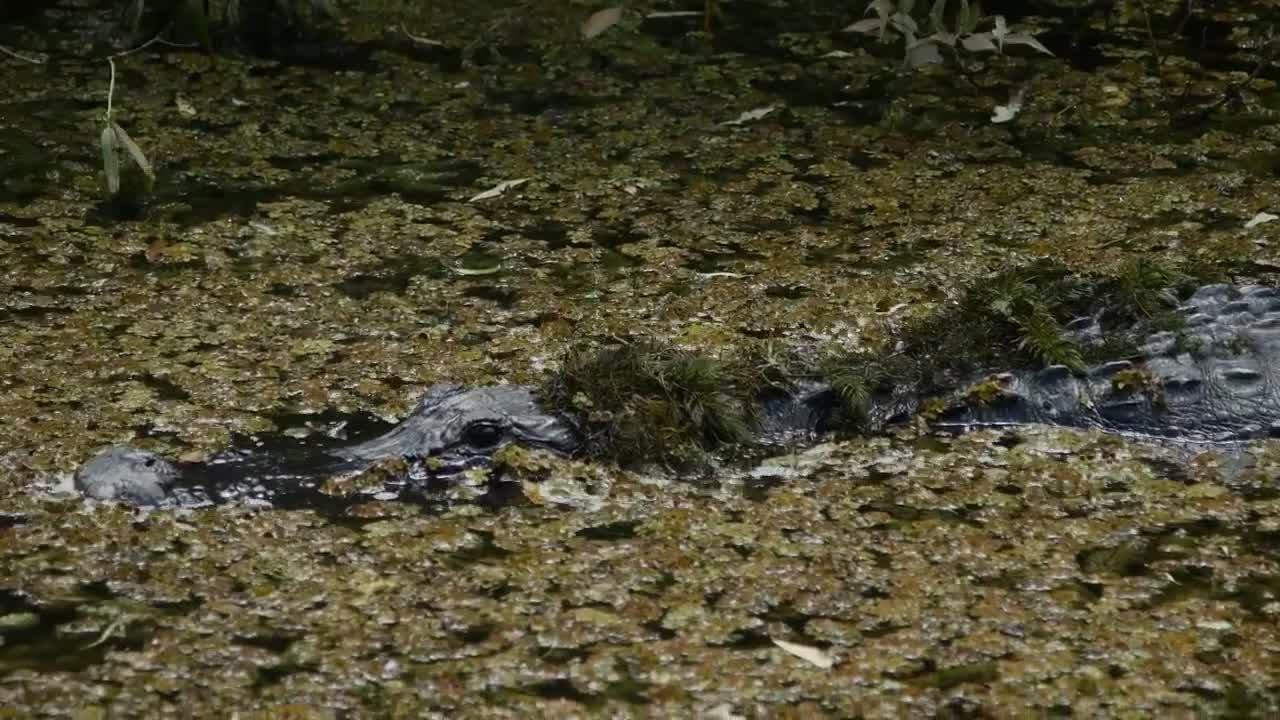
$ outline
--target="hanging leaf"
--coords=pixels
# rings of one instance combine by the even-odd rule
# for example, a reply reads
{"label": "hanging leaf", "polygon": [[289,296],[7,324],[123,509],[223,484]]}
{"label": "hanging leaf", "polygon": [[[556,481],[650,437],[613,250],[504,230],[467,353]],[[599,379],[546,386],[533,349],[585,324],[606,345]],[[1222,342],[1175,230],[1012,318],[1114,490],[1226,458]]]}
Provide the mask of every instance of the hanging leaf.
{"label": "hanging leaf", "polygon": [[112,124],[106,124],[100,134],[100,145],[103,163],[103,168],[109,194],[114,196],[120,191],[120,172],[118,158],[116,153],[115,140],[116,136]]}
{"label": "hanging leaf", "polygon": [[1021,33],[1012,33],[1005,36],[1004,40],[1004,44],[1009,45],[1025,45],[1053,57],[1054,53],[1029,34]]}
{"label": "hanging leaf", "polygon": [[999,52],[1003,54],[1004,39],[1008,34],[1008,30],[1006,21],[1003,15],[996,15],[994,18],[994,28],[990,35],[995,41]]}
{"label": "hanging leaf", "polygon": [[599,35],[620,21],[624,11],[619,7],[613,7],[595,12],[582,24],[581,31],[584,40],[590,40]]}
{"label": "hanging leaf", "polygon": [[341,15],[332,0],[311,0],[311,7],[319,11],[330,20],[337,20],[341,19]]}
{"label": "hanging leaf", "polygon": [[956,34],[944,31],[940,31],[924,39],[926,40],[930,40],[939,45],[945,45],[954,48],[959,38]]}
{"label": "hanging leaf", "polygon": [[982,17],[981,8],[978,3],[969,4],[967,0],[961,0],[961,4],[960,13],[958,19],[958,31],[962,34],[970,34],[976,29]]}
{"label": "hanging leaf", "polygon": [[131,0],[130,4],[126,10],[124,18],[124,26],[128,28],[129,32],[136,35],[139,31],[142,17],[144,10],[144,0]]}
{"label": "hanging leaf", "polygon": [[945,31],[944,18],[947,0],[935,0],[929,14],[930,24],[930,31],[938,33]]}
{"label": "hanging leaf", "polygon": [[892,0],[875,0],[867,6],[866,14],[875,13],[876,17],[863,20],[844,28],[844,32],[860,32],[869,34],[873,31],[879,34],[878,40],[884,43],[887,34],[891,40],[893,34],[888,32],[890,18],[896,10]]}
{"label": "hanging leaf", "polygon": [[123,146],[139,169],[147,176],[150,181],[154,181],[154,174],[151,165],[138,145],[136,145],[122,127],[117,123],[112,121],[111,128],[119,145]]}
{"label": "hanging leaf", "polygon": [[881,34],[885,25],[879,17],[874,17],[858,21],[844,28],[842,32],[854,32],[866,34]]}
{"label": "hanging leaf", "polygon": [[971,52],[988,51],[997,51],[998,49],[991,39],[990,33],[979,33],[967,35],[961,38],[961,44],[964,49]]}
{"label": "hanging leaf", "polygon": [[896,13],[890,19],[890,24],[897,30],[905,35],[913,35],[918,33],[918,25],[912,17],[903,13]]}

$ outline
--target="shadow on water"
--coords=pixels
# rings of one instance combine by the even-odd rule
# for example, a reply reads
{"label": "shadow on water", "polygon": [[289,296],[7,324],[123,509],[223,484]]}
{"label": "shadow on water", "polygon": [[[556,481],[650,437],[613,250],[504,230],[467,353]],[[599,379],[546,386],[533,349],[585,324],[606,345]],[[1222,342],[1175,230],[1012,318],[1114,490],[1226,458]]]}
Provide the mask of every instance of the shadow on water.
{"label": "shadow on water", "polygon": [[[334,213],[352,211],[393,194],[416,204],[430,205],[452,199],[462,199],[485,172],[483,164],[475,160],[405,161],[393,155],[370,158],[350,158],[330,153],[290,156],[275,155],[268,159],[273,167],[291,172],[289,178],[276,182],[265,182],[249,178],[213,175],[207,168],[158,167],[154,189],[143,204],[101,200],[87,218],[93,224],[109,227],[122,220],[144,219],[171,222],[183,229],[228,217],[253,218],[260,204],[291,198],[326,201]],[[6,180],[0,189],[28,201],[53,190],[43,178],[44,156],[34,156],[21,168],[30,166],[29,175],[40,167],[41,184],[24,185],[19,171],[17,180]],[[351,177],[331,183],[317,182],[316,175],[328,175],[334,169]]]}
{"label": "shadow on water", "polygon": [[0,589],[0,670],[0,677],[19,670],[38,672],[78,672],[102,663],[114,652],[138,652],[145,647],[159,618],[168,615],[186,614],[200,605],[199,600],[149,606],[134,613],[125,611],[118,603],[118,597],[101,582],[80,584],[78,594],[47,603],[33,603],[24,592],[11,589]]}
{"label": "shadow on water", "polygon": [[363,300],[376,293],[383,292],[394,294],[402,294],[406,292],[411,282],[419,276],[435,279],[447,277],[448,272],[444,265],[438,258],[421,255],[405,255],[388,258],[377,266],[348,277],[337,283],[336,287],[344,294],[354,299]]}
{"label": "shadow on water", "polygon": [[1208,518],[1145,530],[1114,543],[1092,547],[1078,553],[1076,559],[1081,571],[1092,575],[1165,578],[1173,580],[1147,602],[1148,607],[1154,608],[1192,598],[1236,603],[1256,620],[1269,620],[1268,609],[1280,591],[1280,575],[1255,573],[1226,582],[1215,574],[1214,568],[1197,560],[1201,547],[1221,542],[1221,538],[1234,538],[1239,546],[1273,559],[1280,558],[1280,533],[1212,518]]}

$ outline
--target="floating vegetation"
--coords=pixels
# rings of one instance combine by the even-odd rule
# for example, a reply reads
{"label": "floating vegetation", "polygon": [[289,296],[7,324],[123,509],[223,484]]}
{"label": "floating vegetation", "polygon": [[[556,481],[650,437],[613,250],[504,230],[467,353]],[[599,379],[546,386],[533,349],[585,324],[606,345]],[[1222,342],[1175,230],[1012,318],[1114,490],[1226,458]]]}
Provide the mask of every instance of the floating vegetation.
{"label": "floating vegetation", "polygon": [[747,442],[753,434],[753,388],[743,389],[743,378],[728,365],[712,357],[647,340],[623,341],[601,349],[572,349],[565,358],[561,371],[548,381],[543,391],[551,404],[579,413],[585,420],[590,452],[611,456],[625,463],[651,459],[682,466],[704,462],[706,452],[724,445]]}
{"label": "floating vegetation", "polygon": [[[789,347],[775,341],[757,343],[718,358],[644,339],[620,340],[605,347],[579,347],[568,352],[560,372],[545,383],[544,395],[552,405],[585,418],[589,453],[628,463],[655,459],[676,466],[700,465],[719,448],[758,440],[761,415],[788,404],[816,413],[814,429],[872,433],[916,415],[928,417],[939,413],[937,399],[967,388],[962,401],[988,405],[1003,395],[1001,387],[980,381],[984,373],[1061,365],[1082,374],[1092,362],[1132,357],[1149,331],[1177,327],[1175,288],[1192,280],[1179,270],[1145,259],[1127,263],[1113,276],[1080,275],[1054,263],[1040,262],[1000,274],[967,290],[957,301],[912,324],[877,347],[855,350]],[[1124,389],[1142,391],[1150,385],[1125,376]]]}
{"label": "floating vegetation", "polygon": [[1043,261],[1002,273],[967,290],[957,303],[908,328],[898,341],[904,353],[929,359],[926,365],[949,374],[988,370],[1061,364],[1079,373],[1089,363],[1134,355],[1138,343],[1153,329],[1177,329],[1176,292],[1194,280],[1185,273],[1152,260],[1144,259],[1127,263],[1113,276],[1077,274],[1058,264]]}

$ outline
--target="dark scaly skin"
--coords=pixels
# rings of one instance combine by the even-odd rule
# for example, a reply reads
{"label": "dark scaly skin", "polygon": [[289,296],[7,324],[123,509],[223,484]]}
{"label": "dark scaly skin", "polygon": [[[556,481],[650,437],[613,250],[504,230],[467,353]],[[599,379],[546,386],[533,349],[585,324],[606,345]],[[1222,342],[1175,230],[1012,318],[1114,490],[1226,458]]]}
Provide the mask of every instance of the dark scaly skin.
{"label": "dark scaly skin", "polygon": [[[1140,348],[1138,357],[1102,363],[1077,376],[1061,365],[1037,371],[1014,371],[992,377],[1002,393],[986,405],[970,401],[955,402],[934,422],[935,426],[960,428],[1035,423],[1095,428],[1115,433],[1196,443],[1219,443],[1280,435],[1280,289],[1260,286],[1207,285],[1198,290],[1178,309],[1186,324],[1179,333],[1161,332],[1148,336]],[[1077,332],[1088,342],[1089,328]]]}
{"label": "dark scaly skin", "polygon": [[323,483],[336,476],[358,473],[382,461],[403,458],[409,462],[407,477],[400,478],[395,485],[369,489],[363,497],[398,497],[472,468],[486,465],[496,450],[513,443],[571,454],[581,445],[577,430],[567,418],[542,411],[529,387],[500,386],[466,389],[456,386],[436,386],[427,392],[410,415],[385,434],[365,442],[333,449],[303,448],[288,454],[250,450],[225,451],[202,463],[175,463],[134,448],[116,447],[101,452],[79,469],[75,477],[76,488],[89,497],[140,506],[196,506],[233,501],[268,504],[275,506],[305,506],[324,504]]}

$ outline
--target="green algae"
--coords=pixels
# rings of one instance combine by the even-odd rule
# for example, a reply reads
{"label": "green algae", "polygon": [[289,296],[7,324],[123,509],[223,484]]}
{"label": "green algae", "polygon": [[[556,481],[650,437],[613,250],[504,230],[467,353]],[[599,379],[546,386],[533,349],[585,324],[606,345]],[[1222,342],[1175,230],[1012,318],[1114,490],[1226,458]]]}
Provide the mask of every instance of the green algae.
{"label": "green algae", "polygon": [[[32,491],[107,443],[131,442],[198,458],[233,435],[293,428],[285,418],[344,408],[401,416],[426,384],[536,380],[577,337],[654,337],[718,358],[761,338],[877,351],[994,274],[1047,256],[1083,276],[1146,257],[1241,278],[1275,273],[1277,224],[1242,227],[1277,194],[1262,158],[1276,152],[1274,84],[1263,73],[1205,121],[1173,127],[1175,115],[1217,102],[1251,64],[1265,29],[1242,15],[1190,38],[1157,36],[1168,58],[1154,76],[1142,8],[1133,3],[1073,8],[1075,54],[1034,68],[1015,58],[955,73],[897,74],[849,38],[825,32],[856,20],[860,7],[793,10],[726,3],[719,33],[694,33],[678,19],[632,20],[590,45],[575,40],[582,9],[503,6],[382,3],[347,20],[365,41],[401,26],[445,45],[381,45],[335,73],[228,55],[142,52],[121,62],[129,129],[159,168],[157,189],[137,220],[123,222],[91,212],[99,197],[88,121],[101,110],[106,69],[79,57],[95,32],[81,7],[48,13],[59,29],[0,26],[0,43],[71,59],[46,66],[0,61],[12,111],[0,119],[0,283],[0,412],[0,575],[49,629],[65,626],[66,646],[37,633],[5,647],[24,659],[6,667],[0,704],[22,716],[374,716],[662,716],[893,717],[912,714],[1257,716],[1275,712],[1277,453],[1269,442],[1197,455],[1064,429],[920,439],[912,430],[823,446],[769,463],[770,478],[738,480],[725,471],[691,485],[604,469],[610,486],[585,505],[528,502],[495,509],[464,500],[427,509],[372,507],[373,521],[240,509],[142,515]],[[510,295],[467,294],[475,280],[449,271],[473,250],[499,259]],[[1078,560],[1137,536],[1155,548],[1120,572],[1085,572]],[[799,637],[829,646],[840,662],[820,672],[781,655],[769,640]],[[1034,73],[1024,110],[1012,125],[989,125],[990,109]],[[581,472],[514,457],[509,472],[533,486]],[[464,202],[498,182],[533,175],[531,183],[492,201]],[[40,667],[105,637],[78,670]],[[945,689],[927,673],[998,667]],[[768,104],[779,110],[742,127],[718,124]],[[462,175],[433,175],[455,157]],[[1005,367],[1016,340],[991,360]]]}

